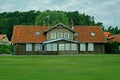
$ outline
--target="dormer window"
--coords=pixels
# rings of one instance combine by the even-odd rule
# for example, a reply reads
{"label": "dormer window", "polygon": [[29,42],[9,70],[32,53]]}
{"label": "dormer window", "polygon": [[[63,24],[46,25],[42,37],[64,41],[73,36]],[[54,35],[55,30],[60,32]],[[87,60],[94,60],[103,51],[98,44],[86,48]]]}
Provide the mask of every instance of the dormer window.
{"label": "dormer window", "polygon": [[93,32],[91,32],[91,36],[95,36],[95,33]]}
{"label": "dormer window", "polygon": [[74,33],[74,36],[77,37],[78,35],[78,33]]}
{"label": "dormer window", "polygon": [[35,34],[36,36],[40,36],[40,32],[38,31],[36,31]]}

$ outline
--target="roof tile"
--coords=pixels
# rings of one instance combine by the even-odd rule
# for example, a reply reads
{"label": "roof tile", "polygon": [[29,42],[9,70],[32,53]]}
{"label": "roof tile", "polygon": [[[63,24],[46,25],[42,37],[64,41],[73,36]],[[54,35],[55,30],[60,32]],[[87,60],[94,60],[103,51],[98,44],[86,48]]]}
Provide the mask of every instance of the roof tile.
{"label": "roof tile", "polygon": [[118,35],[114,35],[110,37],[109,38],[110,41],[118,41],[116,42],[120,43],[120,34],[116,34]]}
{"label": "roof tile", "polygon": [[[14,30],[12,40],[13,43],[41,43],[45,41],[46,41],[46,36],[44,35],[44,31],[48,29],[48,27],[44,26],[43,27],[39,26],[14,26]],[[38,31],[40,32],[40,36],[38,36],[35,34],[37,30]]]}
{"label": "roof tile", "polygon": [[[74,38],[77,40],[81,42],[90,42],[101,43],[106,42],[106,41],[105,37],[101,28],[97,26],[77,26],[76,28],[75,26],[75,31],[78,33],[78,37]],[[93,34],[94,34],[94,35],[93,36]]]}
{"label": "roof tile", "polygon": [[109,32],[104,32],[105,37],[107,38],[113,35]]}

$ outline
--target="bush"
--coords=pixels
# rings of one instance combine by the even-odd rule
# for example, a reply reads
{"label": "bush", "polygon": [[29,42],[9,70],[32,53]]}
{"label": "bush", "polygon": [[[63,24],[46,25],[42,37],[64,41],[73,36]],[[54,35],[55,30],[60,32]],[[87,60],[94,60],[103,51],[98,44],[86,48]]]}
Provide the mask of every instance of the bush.
{"label": "bush", "polygon": [[0,45],[0,54],[10,54],[11,53],[10,46],[11,45]]}
{"label": "bush", "polygon": [[115,54],[113,53],[118,54],[119,52],[119,44],[115,41],[111,42],[107,42],[105,45],[105,52],[111,54]]}

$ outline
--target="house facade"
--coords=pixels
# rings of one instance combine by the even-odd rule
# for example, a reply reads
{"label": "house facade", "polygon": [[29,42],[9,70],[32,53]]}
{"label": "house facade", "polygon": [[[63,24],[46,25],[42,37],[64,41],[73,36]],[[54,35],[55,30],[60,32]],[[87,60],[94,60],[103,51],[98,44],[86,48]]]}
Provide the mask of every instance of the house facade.
{"label": "house facade", "polygon": [[6,34],[1,34],[0,37],[0,45],[10,45],[10,43],[8,39]]}
{"label": "house facade", "polygon": [[104,53],[104,44],[106,41],[105,37],[100,27],[98,26],[76,26],[73,28],[71,28],[61,23],[59,23],[52,27],[40,26],[25,26],[19,25],[14,26],[13,34],[12,38],[12,42],[14,45],[14,50],[16,55],[27,55],[46,54],[52,54],[56,55],[61,54],[76,54],[93,53]]}

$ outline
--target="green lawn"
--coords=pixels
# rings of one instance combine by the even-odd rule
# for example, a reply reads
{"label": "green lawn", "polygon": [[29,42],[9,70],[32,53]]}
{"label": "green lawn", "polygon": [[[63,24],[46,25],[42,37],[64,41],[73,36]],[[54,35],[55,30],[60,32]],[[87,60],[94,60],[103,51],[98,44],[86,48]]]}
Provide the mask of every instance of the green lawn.
{"label": "green lawn", "polygon": [[0,80],[120,80],[120,55],[74,55],[76,56],[69,55],[67,56],[63,55],[60,55],[56,56],[0,56]]}

